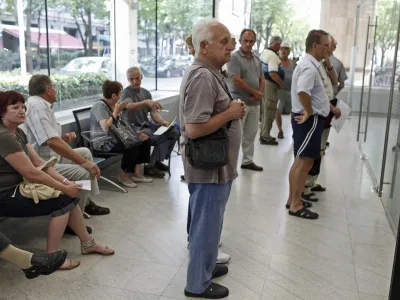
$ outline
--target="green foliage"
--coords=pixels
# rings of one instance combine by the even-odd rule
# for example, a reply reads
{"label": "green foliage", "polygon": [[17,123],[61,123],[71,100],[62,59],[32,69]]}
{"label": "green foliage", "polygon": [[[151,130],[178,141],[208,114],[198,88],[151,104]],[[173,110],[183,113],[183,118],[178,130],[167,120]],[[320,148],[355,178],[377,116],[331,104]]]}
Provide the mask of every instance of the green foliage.
{"label": "green foliage", "polygon": [[[82,98],[89,96],[97,97],[98,95],[102,93],[102,84],[107,78],[104,74],[88,73],[84,73],[80,74],[58,75],[52,75],[51,78],[57,90],[57,99],[58,105],[69,106],[73,103],[78,104],[82,103]],[[17,79],[12,79],[10,80],[0,80],[0,90],[14,90],[20,92],[26,99],[28,96],[28,89],[27,84],[23,84]],[[12,72],[4,72],[7,74],[0,74],[1,78],[6,77],[2,75],[11,75],[16,72],[16,70]]]}
{"label": "green foliage", "polygon": [[399,15],[398,16],[399,6],[399,0],[378,0],[377,4],[377,8],[378,24],[376,34],[376,42],[381,51],[381,67],[383,67],[385,62],[385,55],[387,51],[392,49],[395,45],[396,39],[397,27]]}
{"label": "green foliage", "polygon": [[294,1],[286,0],[275,1],[265,0],[253,0],[252,4],[251,27],[257,32],[257,37],[256,50],[260,53],[264,50],[261,46],[267,47],[270,36],[278,35],[292,47],[293,52],[297,55],[303,51],[306,37],[309,30],[309,25],[305,22],[296,16],[296,11],[294,5]]}

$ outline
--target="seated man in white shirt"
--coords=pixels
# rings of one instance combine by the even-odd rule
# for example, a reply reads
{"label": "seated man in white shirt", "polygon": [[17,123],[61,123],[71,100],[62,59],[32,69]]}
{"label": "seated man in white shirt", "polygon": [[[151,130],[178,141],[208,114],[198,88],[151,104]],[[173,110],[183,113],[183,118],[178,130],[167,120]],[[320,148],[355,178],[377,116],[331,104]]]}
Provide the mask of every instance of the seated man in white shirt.
{"label": "seated man in white shirt", "polygon": [[[100,170],[93,160],[90,150],[86,148],[82,148],[72,149],[69,144],[76,138],[75,133],[68,133],[61,136],[61,128],[57,122],[51,106],[56,100],[56,90],[54,85],[50,78],[46,75],[33,75],[29,82],[29,97],[26,103],[27,109],[25,125],[25,129],[29,143],[31,144],[42,159],[47,160],[55,155],[59,159],[55,167],[56,170],[70,181],[85,180],[91,180],[91,195],[99,195],[98,181],[97,181],[100,176]],[[80,195],[80,200],[79,204],[82,210],[88,215],[103,215],[111,213],[108,208],[98,206],[89,197],[90,191],[82,191]],[[67,227],[67,233],[73,234],[73,232]]]}

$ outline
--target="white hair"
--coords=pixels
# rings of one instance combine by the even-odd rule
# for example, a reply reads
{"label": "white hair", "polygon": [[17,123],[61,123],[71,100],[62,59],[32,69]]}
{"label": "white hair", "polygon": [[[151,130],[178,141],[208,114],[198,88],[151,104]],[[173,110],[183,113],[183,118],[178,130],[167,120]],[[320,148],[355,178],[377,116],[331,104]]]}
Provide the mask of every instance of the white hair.
{"label": "white hair", "polygon": [[277,36],[272,36],[274,37],[271,37],[269,42],[269,46],[273,46],[273,45],[278,43],[281,44],[282,42],[282,41],[281,37]]}
{"label": "white hair", "polygon": [[200,52],[200,46],[201,42],[205,41],[209,43],[212,43],[213,34],[211,28],[215,25],[220,24],[221,23],[217,20],[213,18],[208,18],[210,19],[203,19],[199,21],[193,26],[192,31],[192,41],[193,47],[195,51],[195,56],[197,57]]}
{"label": "white hair", "polygon": [[134,66],[129,68],[128,68],[126,72],[127,79],[129,80],[129,77],[131,73],[135,71],[140,71],[138,72],[142,73],[140,67],[138,66]]}

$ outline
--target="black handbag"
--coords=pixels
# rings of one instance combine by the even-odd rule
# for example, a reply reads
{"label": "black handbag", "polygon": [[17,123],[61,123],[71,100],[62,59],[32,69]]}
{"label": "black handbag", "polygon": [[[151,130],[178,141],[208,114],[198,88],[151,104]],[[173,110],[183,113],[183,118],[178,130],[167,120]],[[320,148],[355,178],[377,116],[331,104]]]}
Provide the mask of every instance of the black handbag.
{"label": "black handbag", "polygon": [[123,116],[119,116],[115,119],[112,114],[112,110],[108,103],[102,100],[106,105],[108,109],[109,115],[113,118],[113,122],[109,128],[109,132],[116,138],[118,142],[122,143],[126,149],[132,148],[141,144],[142,142],[138,135],[124,118]]}
{"label": "black handbag", "polygon": [[[211,134],[195,139],[189,139],[185,146],[185,154],[191,166],[196,169],[209,170],[214,170],[225,166],[228,162],[229,139],[229,135],[228,131],[232,121],[229,121],[226,126],[220,128]],[[210,71],[216,78],[219,83],[226,92],[232,101],[232,97],[227,89],[214,74]]]}

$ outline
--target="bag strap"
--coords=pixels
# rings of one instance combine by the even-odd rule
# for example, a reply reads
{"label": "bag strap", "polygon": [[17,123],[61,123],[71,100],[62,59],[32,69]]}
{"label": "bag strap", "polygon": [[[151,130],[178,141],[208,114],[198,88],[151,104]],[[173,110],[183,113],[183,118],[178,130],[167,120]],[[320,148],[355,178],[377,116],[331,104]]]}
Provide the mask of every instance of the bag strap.
{"label": "bag strap", "polygon": [[[234,100],[231,95],[225,81],[222,83],[218,77],[210,70],[207,67],[201,66],[200,67],[194,70],[194,71],[198,71],[198,70],[203,68],[208,70],[216,79],[217,81],[227,94],[230,100],[230,101]],[[231,125],[232,121],[231,119],[227,124],[227,129],[229,129]]]}
{"label": "bag strap", "polygon": [[[116,120],[112,114],[113,111],[107,102],[103,99],[100,100],[107,106],[107,107],[109,111],[111,118],[112,116],[113,122],[116,121]],[[119,119],[118,116],[117,119]]]}

